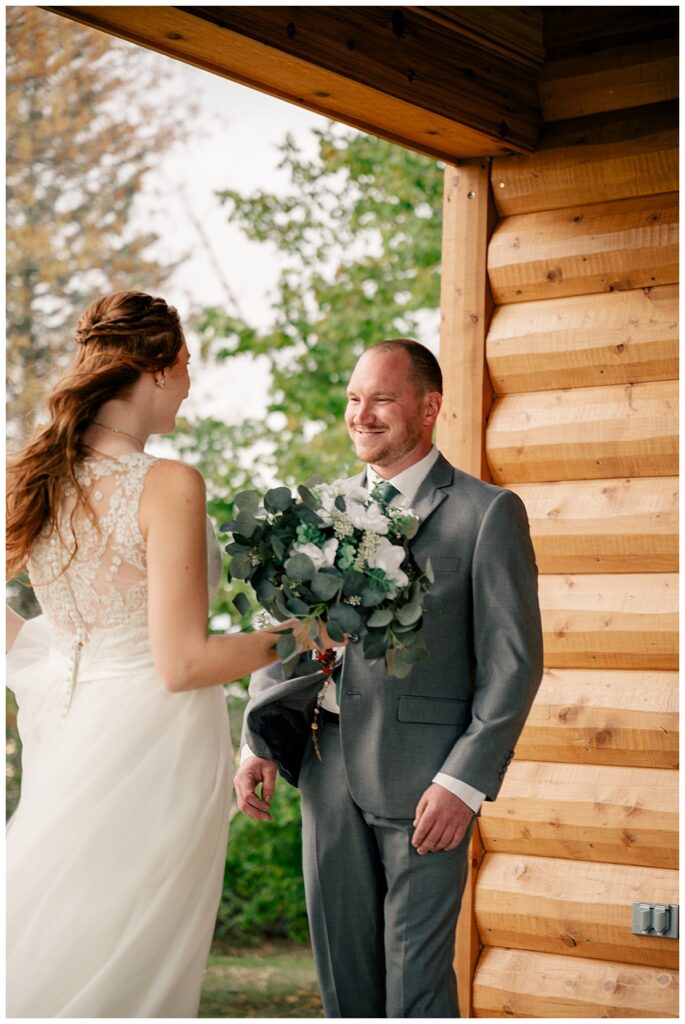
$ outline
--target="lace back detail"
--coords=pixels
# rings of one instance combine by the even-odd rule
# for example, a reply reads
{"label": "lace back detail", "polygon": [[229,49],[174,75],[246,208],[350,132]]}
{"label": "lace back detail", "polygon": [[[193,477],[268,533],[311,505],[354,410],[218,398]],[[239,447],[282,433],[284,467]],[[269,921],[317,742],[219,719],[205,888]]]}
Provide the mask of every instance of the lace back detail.
{"label": "lace back detail", "polygon": [[103,631],[134,632],[147,628],[147,579],[145,542],[139,527],[139,507],[147,473],[157,460],[145,453],[129,453],[115,457],[100,457],[87,460],[78,468],[77,477],[88,499],[91,511],[77,504],[75,490],[70,484],[65,490],[58,515],[58,528],[45,530],[34,545],[28,564],[29,577],[56,639],[71,646],[84,644]]}

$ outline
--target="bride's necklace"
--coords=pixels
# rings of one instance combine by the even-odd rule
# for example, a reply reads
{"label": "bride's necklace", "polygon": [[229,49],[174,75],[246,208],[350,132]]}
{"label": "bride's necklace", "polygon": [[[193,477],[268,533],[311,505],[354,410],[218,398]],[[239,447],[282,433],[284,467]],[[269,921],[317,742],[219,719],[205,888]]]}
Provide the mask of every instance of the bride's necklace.
{"label": "bride's necklace", "polygon": [[95,421],[91,421],[93,425],[121,435],[135,442],[140,446],[140,450],[144,451],[144,443],[137,437],[126,432],[115,426],[111,426]]}

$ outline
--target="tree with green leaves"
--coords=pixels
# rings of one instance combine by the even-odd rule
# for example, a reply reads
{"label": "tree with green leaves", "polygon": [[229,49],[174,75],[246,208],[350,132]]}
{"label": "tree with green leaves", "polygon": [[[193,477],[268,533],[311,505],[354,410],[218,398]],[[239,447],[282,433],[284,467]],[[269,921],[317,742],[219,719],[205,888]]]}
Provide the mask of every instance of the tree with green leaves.
{"label": "tree with green leaves", "polygon": [[[259,190],[247,196],[231,190],[220,194],[230,221],[240,226],[249,239],[275,245],[286,262],[279,281],[270,326],[261,330],[221,308],[205,309],[199,322],[204,352],[221,361],[247,353],[268,358],[271,374],[268,414],[263,422],[249,424],[253,447],[261,441],[265,461],[274,477],[291,485],[317,473],[329,480],[352,471],[356,466],[343,421],[346,382],[356,359],[367,346],[384,338],[416,335],[423,318],[438,309],[442,203],[442,171],[436,161],[388,142],[332,125],[315,132],[317,147],[313,158],[304,157],[290,136],[282,143],[280,167],[287,170],[291,184],[285,196]],[[253,478],[238,469],[237,489]],[[210,478],[215,476],[209,459],[204,467]],[[234,484],[227,479],[223,492]]]}
{"label": "tree with green leaves", "polygon": [[35,412],[47,377],[62,370],[69,357],[69,341],[79,314],[99,292],[124,288],[158,289],[174,268],[147,254],[157,235],[136,225],[137,201],[146,172],[185,134],[191,108],[163,88],[157,65],[153,67],[149,55],[139,48],[35,7],[15,6],[6,8],[7,152],[7,324],[8,420],[11,435],[20,439]]}

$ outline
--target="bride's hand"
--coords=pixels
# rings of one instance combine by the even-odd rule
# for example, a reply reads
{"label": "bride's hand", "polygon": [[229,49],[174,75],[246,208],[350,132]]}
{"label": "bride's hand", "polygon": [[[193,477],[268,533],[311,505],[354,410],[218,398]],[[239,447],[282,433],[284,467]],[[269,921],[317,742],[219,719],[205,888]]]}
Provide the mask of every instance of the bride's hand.
{"label": "bride's hand", "polygon": [[321,620],[317,620],[318,634],[322,644],[317,643],[316,639],[312,639],[309,633],[310,621],[291,619],[279,624],[279,629],[292,628],[294,638],[301,650],[319,650],[323,651],[335,647],[344,647],[350,642],[347,634],[343,641],[336,641],[331,638]]}

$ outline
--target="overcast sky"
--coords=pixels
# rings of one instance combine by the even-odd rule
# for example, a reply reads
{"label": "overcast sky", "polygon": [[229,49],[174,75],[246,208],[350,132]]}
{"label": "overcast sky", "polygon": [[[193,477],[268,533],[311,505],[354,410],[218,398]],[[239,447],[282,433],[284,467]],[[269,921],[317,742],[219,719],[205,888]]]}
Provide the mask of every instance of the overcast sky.
{"label": "overcast sky", "polygon": [[[223,276],[248,321],[262,327],[269,321],[268,301],[278,278],[279,264],[275,248],[248,241],[238,228],[227,224],[226,215],[214,193],[229,187],[246,193],[260,186],[275,191],[287,189],[287,174],[276,169],[279,157],[276,147],[290,131],[308,152],[314,152],[311,129],[327,123],[320,115],[160,55],[150,55],[172,69],[176,81],[200,107],[198,138],[161,163],[159,172],[149,176],[145,204],[167,257],[191,252],[168,286],[166,298],[177,306],[183,317],[193,305],[227,304],[226,288],[192,221],[199,221],[208,239]],[[194,364],[193,388],[184,412],[211,413],[232,420],[240,416],[258,416],[264,409],[268,377],[248,356],[207,373],[200,368],[196,345],[191,335],[190,346]]]}

